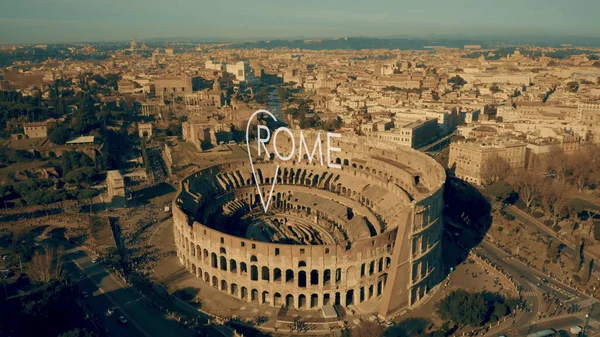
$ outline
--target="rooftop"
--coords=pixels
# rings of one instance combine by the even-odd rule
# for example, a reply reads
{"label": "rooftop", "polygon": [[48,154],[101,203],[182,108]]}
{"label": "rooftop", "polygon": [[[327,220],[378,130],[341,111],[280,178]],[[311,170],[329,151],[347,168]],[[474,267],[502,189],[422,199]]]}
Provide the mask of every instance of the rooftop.
{"label": "rooftop", "polygon": [[80,136],[75,138],[74,138],[66,142],[65,144],[69,145],[70,144],[82,144],[86,143],[90,144],[94,143],[95,136]]}

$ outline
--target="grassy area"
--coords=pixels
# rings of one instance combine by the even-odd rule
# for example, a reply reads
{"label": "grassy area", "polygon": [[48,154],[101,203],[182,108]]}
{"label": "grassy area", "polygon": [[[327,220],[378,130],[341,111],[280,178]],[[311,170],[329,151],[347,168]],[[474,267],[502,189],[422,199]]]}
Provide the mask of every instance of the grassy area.
{"label": "grassy area", "polygon": [[94,240],[98,246],[99,250],[106,250],[115,246],[111,230],[109,224],[108,219],[98,216],[93,216],[90,218],[91,222],[91,236]]}

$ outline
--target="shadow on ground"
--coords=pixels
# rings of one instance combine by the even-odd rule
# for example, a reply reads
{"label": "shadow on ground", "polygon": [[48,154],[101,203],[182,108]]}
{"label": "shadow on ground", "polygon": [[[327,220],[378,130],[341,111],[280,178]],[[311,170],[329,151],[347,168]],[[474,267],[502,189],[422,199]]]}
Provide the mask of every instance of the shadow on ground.
{"label": "shadow on ground", "polygon": [[447,273],[466,260],[470,250],[480,244],[490,227],[492,222],[492,208],[490,203],[484,195],[476,188],[472,185],[462,180],[449,176],[445,185],[444,198],[446,204],[444,212],[445,222],[445,229],[443,239],[443,255]]}

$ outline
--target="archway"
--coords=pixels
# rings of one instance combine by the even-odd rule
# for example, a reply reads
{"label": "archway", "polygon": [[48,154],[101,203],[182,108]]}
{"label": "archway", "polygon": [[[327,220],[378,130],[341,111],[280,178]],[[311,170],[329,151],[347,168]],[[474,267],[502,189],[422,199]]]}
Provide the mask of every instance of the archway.
{"label": "archway", "polygon": [[301,309],[305,308],[306,306],[306,296],[304,294],[300,294],[298,298],[298,308]]}
{"label": "archway", "polygon": [[310,304],[310,308],[314,308],[318,306],[318,294],[312,294],[311,297]]}
{"label": "archway", "polygon": [[289,307],[294,307],[294,299],[293,295],[289,294],[286,296],[286,300],[285,305]]}
{"label": "archway", "polygon": [[353,304],[354,298],[354,291],[355,290],[351,289],[346,292],[346,306]]}
{"label": "archway", "polygon": [[306,286],[306,272],[304,271],[300,271],[298,274],[298,286],[302,288],[305,288]]}
{"label": "archway", "polygon": [[254,281],[258,281],[258,267],[254,265],[252,265],[251,268],[251,280]]}
{"label": "archway", "polygon": [[290,269],[289,269],[287,270],[286,271],[285,282],[293,282],[294,278],[294,271]]}
{"label": "archway", "polygon": [[262,270],[262,280],[267,281],[271,280],[270,279],[269,274],[269,268],[265,266],[263,266],[261,272]]}
{"label": "archway", "polygon": [[270,296],[269,292],[265,291],[262,294],[262,304],[269,304],[270,302]]}
{"label": "archway", "polygon": [[310,284],[313,285],[318,285],[319,283],[319,274],[318,270],[312,270],[310,276]]}
{"label": "archway", "polygon": [[279,306],[283,303],[280,302],[282,302],[282,298],[281,294],[276,292],[274,295],[274,306]]}

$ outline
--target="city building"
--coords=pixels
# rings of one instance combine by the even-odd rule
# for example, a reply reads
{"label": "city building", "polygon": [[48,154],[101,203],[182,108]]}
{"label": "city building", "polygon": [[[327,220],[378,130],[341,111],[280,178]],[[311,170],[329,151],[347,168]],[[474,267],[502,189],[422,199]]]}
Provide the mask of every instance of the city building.
{"label": "city building", "polygon": [[381,128],[377,128],[376,124],[367,124],[363,127],[361,127],[362,132],[368,137],[384,141],[388,141],[400,145],[417,149],[433,142],[438,138],[438,119],[430,118],[432,119],[427,119],[414,121],[398,120],[393,122],[394,127],[387,130]]}
{"label": "city building", "polygon": [[168,77],[164,77],[158,78],[154,80],[155,91],[156,95],[161,97],[165,99],[176,97],[182,97],[186,94],[192,93],[192,81],[190,77],[184,76],[170,76]]}
{"label": "city building", "polygon": [[121,173],[117,170],[107,171],[107,176],[106,181],[107,185],[108,199],[111,203],[113,207],[125,207],[127,203],[127,195],[125,181]]}
{"label": "city building", "polygon": [[46,138],[48,134],[48,124],[45,122],[35,122],[31,123],[24,123],[24,133],[27,138]]}
{"label": "city building", "polygon": [[496,170],[502,170],[520,168],[524,168],[526,161],[526,152],[527,144],[523,142],[496,140],[481,139],[483,140],[458,142],[450,144],[448,167],[454,170],[455,176],[468,182],[478,185],[484,185],[494,180],[499,172]]}

